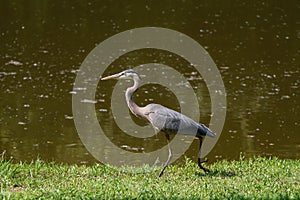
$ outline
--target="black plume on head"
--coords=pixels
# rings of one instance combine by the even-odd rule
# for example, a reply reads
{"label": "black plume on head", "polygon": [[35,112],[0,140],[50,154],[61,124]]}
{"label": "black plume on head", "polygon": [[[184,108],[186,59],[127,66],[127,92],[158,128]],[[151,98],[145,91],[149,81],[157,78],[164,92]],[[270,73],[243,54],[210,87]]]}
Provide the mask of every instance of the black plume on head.
{"label": "black plume on head", "polygon": [[129,73],[133,73],[137,74],[134,70],[130,69],[126,70],[123,72]]}

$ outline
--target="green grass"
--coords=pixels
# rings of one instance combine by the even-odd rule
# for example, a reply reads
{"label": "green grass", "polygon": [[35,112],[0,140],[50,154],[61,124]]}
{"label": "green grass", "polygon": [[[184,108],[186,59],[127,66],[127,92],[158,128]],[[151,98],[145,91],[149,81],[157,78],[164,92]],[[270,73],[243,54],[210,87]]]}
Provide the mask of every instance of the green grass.
{"label": "green grass", "polygon": [[160,168],[143,167],[137,168],[131,168],[127,167],[119,168],[101,165],[88,166],[62,165],[54,163],[45,163],[38,160],[32,163],[24,163],[14,164],[10,161],[5,161],[0,159],[0,199],[89,199],[300,199],[300,187],[299,182],[300,172],[300,160],[283,160],[276,158],[255,158],[246,160],[242,159],[238,161],[225,161],[217,162],[208,166],[213,172],[205,174],[199,169],[195,163],[187,159],[184,166],[172,165],[166,169],[164,176],[161,178],[157,178]]}

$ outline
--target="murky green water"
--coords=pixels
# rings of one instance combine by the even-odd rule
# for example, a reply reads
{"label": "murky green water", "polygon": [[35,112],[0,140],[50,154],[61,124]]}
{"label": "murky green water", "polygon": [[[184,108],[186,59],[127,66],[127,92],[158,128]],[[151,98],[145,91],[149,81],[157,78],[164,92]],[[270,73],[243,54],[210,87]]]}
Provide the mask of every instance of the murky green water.
{"label": "murky green water", "polygon": [[[81,143],[75,128],[72,115],[72,90],[77,71],[84,59],[93,48],[102,41],[115,34],[133,28],[148,26],[164,27],[176,30],[188,35],[204,46],[214,60],[220,71],[227,91],[227,117],[221,137],[213,150],[208,156],[211,160],[220,159],[237,159],[241,153],[247,156],[260,155],[272,155],[284,158],[300,158],[300,63],[299,59],[300,51],[300,1],[202,1],[154,1],[150,2],[136,1],[121,2],[109,1],[87,1],[83,2],[45,1],[0,1],[0,107],[0,152],[5,152],[5,156],[24,161],[39,158],[46,160],[69,163],[92,163],[96,162]],[[201,122],[208,124],[210,117],[210,98],[203,80],[194,77],[194,72],[183,60],[175,59],[170,53],[152,50],[142,50],[129,53],[116,60],[110,67],[112,72],[131,67],[148,62],[157,62],[176,67],[195,84],[195,89],[204,100],[200,102]],[[138,150],[150,151],[165,144],[165,137],[158,136],[140,143],[118,131],[109,115],[110,100],[102,96],[110,92],[115,82],[107,82],[98,88],[96,108],[99,120],[103,128],[116,144],[134,147]],[[160,86],[143,86],[134,99],[141,105],[156,102],[178,110],[180,106],[173,93]],[[195,159],[198,146],[196,141],[185,154]],[[142,121],[134,120],[142,125]]]}

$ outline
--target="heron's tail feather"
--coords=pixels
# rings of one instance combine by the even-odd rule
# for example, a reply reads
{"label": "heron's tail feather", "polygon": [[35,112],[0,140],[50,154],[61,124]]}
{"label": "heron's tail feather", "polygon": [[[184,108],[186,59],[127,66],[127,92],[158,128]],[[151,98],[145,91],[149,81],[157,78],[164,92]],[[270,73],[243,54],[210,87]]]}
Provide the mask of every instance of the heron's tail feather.
{"label": "heron's tail feather", "polygon": [[215,137],[217,135],[209,129],[208,128],[206,135],[210,137]]}
{"label": "heron's tail feather", "polygon": [[203,136],[215,137],[217,135],[209,129],[209,128],[202,124],[199,124],[198,131],[197,130],[197,135],[198,137]]}

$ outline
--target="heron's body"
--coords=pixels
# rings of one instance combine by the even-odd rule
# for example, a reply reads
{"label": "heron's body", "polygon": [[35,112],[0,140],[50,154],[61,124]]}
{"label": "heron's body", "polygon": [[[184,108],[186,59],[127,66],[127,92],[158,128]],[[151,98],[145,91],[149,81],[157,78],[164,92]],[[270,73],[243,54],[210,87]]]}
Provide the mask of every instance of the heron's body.
{"label": "heron's body", "polygon": [[[215,134],[211,130],[204,125],[196,122],[188,117],[178,112],[158,104],[149,104],[144,107],[140,107],[134,102],[132,97],[134,92],[139,88],[141,81],[140,77],[135,71],[131,70],[125,70],[123,72],[103,78],[101,80],[124,78],[129,78],[134,80],[134,86],[127,88],[125,95],[127,104],[131,112],[138,117],[147,120],[154,128],[156,132],[160,131],[165,133],[167,138],[168,144],[170,139],[169,136],[170,133],[176,134],[180,134],[196,136],[200,139],[200,146],[198,156],[198,163],[199,167],[205,171],[209,171],[202,166],[200,161],[201,149],[202,143],[205,136],[215,137]],[[169,145],[169,156],[162,170],[159,175],[160,176],[162,175],[170,160],[172,156],[172,151]]]}
{"label": "heron's body", "polygon": [[167,133],[174,133],[194,136],[198,137],[202,137],[208,135],[212,137],[216,136],[215,135],[214,133],[210,131],[207,127],[201,124],[197,123],[188,117],[178,112],[158,104],[150,104],[144,107],[141,107],[141,111],[143,114],[142,116],[136,115],[146,120],[153,126],[156,131],[161,131]]}

